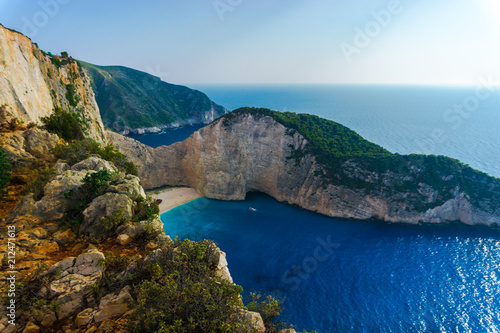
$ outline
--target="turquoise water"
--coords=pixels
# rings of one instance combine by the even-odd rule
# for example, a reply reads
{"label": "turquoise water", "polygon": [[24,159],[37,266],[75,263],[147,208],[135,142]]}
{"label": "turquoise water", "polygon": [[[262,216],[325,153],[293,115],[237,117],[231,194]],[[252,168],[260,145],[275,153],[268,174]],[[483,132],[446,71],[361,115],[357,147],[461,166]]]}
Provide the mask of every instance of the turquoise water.
{"label": "turquoise water", "polygon": [[[205,238],[214,239],[227,254],[230,271],[235,282],[243,286],[244,292],[259,291],[285,298],[285,317],[302,329],[313,329],[324,332],[499,332],[500,325],[500,232],[488,229],[454,224],[437,226],[426,225],[420,226],[389,224],[377,221],[355,221],[330,218],[277,202],[264,194],[251,193],[244,202],[225,202],[200,198],[161,215],[167,234],[199,240]],[[256,212],[249,211],[249,207],[257,208]]]}
{"label": "turquoise water", "polygon": [[[277,202],[266,195],[251,193],[244,202],[227,202],[199,199],[163,214],[166,232],[171,235],[195,239],[210,238],[216,241],[227,254],[230,270],[235,282],[243,286],[245,292],[260,291],[285,298],[285,316],[301,329],[316,329],[323,332],[500,332],[500,231],[454,224],[435,226],[413,226],[383,223],[378,221],[352,221],[329,218]],[[231,109],[243,106],[259,106],[284,111],[313,113],[339,122],[355,130],[367,139],[398,153],[431,153],[451,156],[498,177],[500,173],[500,132],[497,128],[500,123],[500,94],[497,89],[472,112],[459,114],[452,109],[454,105],[462,103],[474,94],[474,88],[445,88],[369,86],[200,86],[213,100]],[[171,139],[154,136],[152,144]],[[249,211],[250,206],[256,208],[256,212]]]}

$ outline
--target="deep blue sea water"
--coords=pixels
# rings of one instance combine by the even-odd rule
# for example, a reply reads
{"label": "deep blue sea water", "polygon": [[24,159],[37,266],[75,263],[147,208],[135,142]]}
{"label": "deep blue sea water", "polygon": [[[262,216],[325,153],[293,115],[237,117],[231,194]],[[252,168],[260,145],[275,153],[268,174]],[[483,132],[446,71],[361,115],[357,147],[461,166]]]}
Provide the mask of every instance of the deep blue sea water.
{"label": "deep blue sea water", "polygon": [[[437,226],[412,226],[370,221],[356,221],[333,219],[279,203],[263,194],[250,194],[245,202],[227,202],[199,199],[163,214],[166,232],[172,236],[188,236],[195,239],[213,238],[227,254],[230,270],[235,282],[243,286],[246,292],[257,291],[274,294],[285,298],[285,316],[301,329],[316,329],[320,332],[500,332],[500,231],[454,224]],[[394,152],[444,154],[458,159],[492,175],[500,177],[500,93],[497,89],[469,112],[459,105],[473,100],[474,87],[448,88],[370,86],[198,86],[213,100],[231,109],[243,106],[269,107],[276,110],[312,113],[341,123],[353,129],[366,138]],[[249,206],[257,208],[257,212],[250,212]],[[160,134],[156,140],[164,140]]]}
{"label": "deep blue sea water", "polygon": [[157,147],[163,145],[170,145],[173,143],[185,140],[192,134],[196,131],[205,126],[203,125],[187,125],[182,127],[176,128],[166,129],[159,133],[152,134],[128,135],[132,138],[152,147]]}
{"label": "deep blue sea water", "polygon": [[[250,193],[244,202],[226,202],[200,198],[161,215],[167,234],[199,240],[205,238],[215,239],[222,250],[226,252],[230,271],[235,282],[243,287],[245,292],[258,291],[284,298],[284,317],[302,329],[315,329],[321,332],[500,332],[500,231],[455,224],[434,226],[430,225],[415,226],[383,223],[379,221],[358,221],[334,219],[281,203],[263,194]],[[257,208],[256,212],[250,211],[249,207]]]}

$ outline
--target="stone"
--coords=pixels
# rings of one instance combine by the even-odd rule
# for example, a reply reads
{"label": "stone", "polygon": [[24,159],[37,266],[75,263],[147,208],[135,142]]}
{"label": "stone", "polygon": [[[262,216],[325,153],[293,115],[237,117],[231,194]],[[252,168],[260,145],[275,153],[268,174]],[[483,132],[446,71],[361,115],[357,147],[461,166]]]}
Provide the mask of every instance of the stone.
{"label": "stone", "polygon": [[59,305],[57,309],[57,316],[60,320],[66,318],[79,312],[87,306],[93,299],[93,292],[91,286],[98,283],[98,282],[101,277],[101,272],[97,272],[89,276],[85,276],[78,274],[70,274],[58,280],[52,282],[49,287],[50,295],[57,298],[57,301]]}
{"label": "stone", "polygon": [[71,190],[75,190],[84,184],[81,182],[87,173],[86,171],[76,171],[68,170],[62,174],[58,175],[44,187],[44,196],[40,201],[36,202],[36,214],[46,221],[61,219],[64,216],[66,199],[64,195]]}
{"label": "stone", "polygon": [[57,243],[52,241],[47,241],[45,242],[44,242],[40,245],[34,247],[34,252],[38,253],[43,255],[53,253],[59,251],[60,248],[59,247]]}
{"label": "stone", "polygon": [[284,330],[281,330],[277,333],[298,333],[293,329],[282,329]]}
{"label": "stone", "polygon": [[36,333],[40,332],[41,328],[33,323],[31,322],[29,322],[26,326],[24,330],[23,329],[23,333]]}
{"label": "stone", "polygon": [[126,286],[117,294],[111,294],[107,295],[102,298],[99,306],[99,310],[94,316],[94,320],[97,324],[110,319],[119,317],[129,311],[128,305],[133,299],[130,293],[130,286]]}
{"label": "stone", "polygon": [[24,132],[25,144],[24,148],[26,152],[30,153],[37,158],[46,158],[52,155],[51,150],[57,145],[59,141],[59,137],[55,134],[50,133],[44,130],[34,127],[34,128],[29,129]]}
{"label": "stone", "polygon": [[232,283],[233,281],[228,268],[228,264],[226,258],[226,254],[218,249],[216,254],[214,258],[212,258],[213,261],[216,266],[216,274],[222,278],[227,280]]}
{"label": "stone", "polygon": [[77,258],[72,257],[68,257],[50,267],[47,271],[47,274],[51,275],[54,274],[59,274],[66,271],[70,268],[74,266],[75,260]]}
{"label": "stone", "polygon": [[117,241],[120,245],[124,246],[127,245],[132,242],[132,238],[129,236],[125,234],[122,234],[117,237]]}
{"label": "stone", "polygon": [[71,167],[71,170],[76,171],[80,171],[84,170],[89,171],[95,171],[106,170],[110,172],[116,172],[117,170],[115,166],[110,162],[102,159],[102,158],[96,156],[92,156],[76,164]]}
{"label": "stone", "polygon": [[15,218],[20,216],[32,214],[36,208],[34,197],[33,193],[30,193],[22,198],[15,207],[9,214],[6,218],[7,223],[8,222],[12,222]]}
{"label": "stone", "polygon": [[114,332],[115,324],[113,320],[108,319],[101,324],[97,330],[98,333],[105,333]]}
{"label": "stone", "polygon": [[87,308],[81,312],[76,316],[75,321],[76,325],[80,328],[87,326],[92,320],[94,315],[94,310],[91,308]]}
{"label": "stone", "polygon": [[266,329],[264,323],[260,314],[259,313],[241,309],[237,314],[237,315],[241,321],[242,320],[247,332],[265,333]]}
{"label": "stone", "polygon": [[109,193],[105,193],[105,194],[94,199],[87,209],[83,211],[84,220],[80,227],[80,233],[87,234],[97,234],[102,233],[103,229],[101,218],[111,215],[122,210],[123,216],[126,220],[130,220],[133,215],[134,202],[125,194]]}
{"label": "stone", "polygon": [[131,199],[135,201],[140,196],[146,199],[146,195],[144,190],[140,184],[140,180],[138,177],[131,175],[127,175],[115,185],[110,186],[107,191],[109,192],[123,194],[127,195]]}
{"label": "stone", "polygon": [[97,272],[101,273],[104,269],[104,264],[105,256],[100,252],[96,249],[91,249],[86,252],[80,255],[75,259],[74,267],[68,269],[68,272],[82,275],[87,276],[92,275]]}
{"label": "stone", "polygon": [[58,174],[62,174],[66,171],[70,169],[69,165],[65,162],[61,160],[60,160],[54,165],[54,169],[57,175]]}
{"label": "stone", "polygon": [[146,251],[150,251],[154,250],[158,248],[158,246],[154,241],[150,241],[150,243],[149,241],[145,248]]}
{"label": "stone", "polygon": [[68,229],[64,231],[59,231],[53,234],[53,238],[55,242],[56,242],[60,245],[65,245],[72,242],[76,239],[76,235],[74,233],[71,229]]}
{"label": "stone", "polygon": [[51,328],[53,324],[57,321],[57,318],[55,312],[46,308],[44,310],[44,315],[42,320],[40,324],[41,324],[42,327],[47,328]]}
{"label": "stone", "polygon": [[130,238],[134,238],[138,233],[140,229],[140,225],[137,223],[127,222],[122,225],[118,227],[116,231],[118,235],[124,234],[130,237]]}

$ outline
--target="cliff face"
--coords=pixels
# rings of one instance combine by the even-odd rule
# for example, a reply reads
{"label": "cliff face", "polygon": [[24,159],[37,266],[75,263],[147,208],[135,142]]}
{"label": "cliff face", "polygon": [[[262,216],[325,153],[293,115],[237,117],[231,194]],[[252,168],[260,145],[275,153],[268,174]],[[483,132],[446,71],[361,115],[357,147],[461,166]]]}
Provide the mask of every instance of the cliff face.
{"label": "cliff face", "polygon": [[129,68],[120,66],[98,66],[82,62],[83,66],[90,75],[103,121],[107,126],[125,134],[134,133],[139,134],[160,132],[162,129],[194,124],[207,124],[226,112],[225,108],[212,102],[204,93],[187,87],[168,83],[155,76]]}
{"label": "cliff face", "polygon": [[[465,191],[457,189],[452,198],[440,204],[435,200],[439,189],[419,182],[415,191],[398,191],[391,187],[373,192],[351,186],[333,185],[326,178],[324,167],[310,154],[304,154],[299,161],[292,157],[295,151],[302,151],[308,142],[300,133],[290,130],[269,116],[257,117],[250,113],[238,115],[229,120],[224,117],[195,133],[183,142],[156,148],[147,147],[129,138],[125,138],[115,133],[108,132],[108,139],[138,165],[139,175],[145,188],[151,188],[166,185],[182,185],[194,187],[203,195],[209,198],[225,200],[243,200],[248,191],[264,192],[280,201],[292,204],[333,217],[364,219],[376,218],[391,222],[417,223],[421,222],[438,223],[449,221],[460,221],[467,224],[500,224],[500,210],[486,201],[473,205]],[[400,175],[393,173],[375,174],[353,161],[345,161],[341,167],[360,179],[376,179],[378,183],[392,184]],[[429,209],[417,209],[412,205],[416,200],[431,204]]]}
{"label": "cliff face", "polygon": [[69,58],[51,57],[45,54],[27,37],[14,31],[7,29],[0,25],[0,105],[6,106],[8,111],[14,116],[22,120],[26,123],[40,123],[39,117],[48,116],[56,106],[68,111],[81,113],[86,123],[86,134],[99,142],[105,140],[103,124],[99,115],[99,111],[89,79],[77,62]]}

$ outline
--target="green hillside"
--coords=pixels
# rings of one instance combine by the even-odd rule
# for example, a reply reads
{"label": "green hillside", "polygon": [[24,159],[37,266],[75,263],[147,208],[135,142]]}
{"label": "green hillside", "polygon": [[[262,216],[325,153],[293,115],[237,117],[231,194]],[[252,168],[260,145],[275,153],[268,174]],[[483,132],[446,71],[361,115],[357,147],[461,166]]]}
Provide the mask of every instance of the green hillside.
{"label": "green hillside", "polygon": [[119,131],[127,127],[133,129],[160,126],[168,126],[174,123],[182,124],[198,124],[210,122],[213,118],[206,118],[207,114],[211,115],[212,108],[214,112],[213,117],[216,118],[226,112],[223,107],[214,103],[202,92],[183,86],[166,83],[156,76],[122,66],[98,66],[83,62],[80,62],[89,74],[104,125]]}

